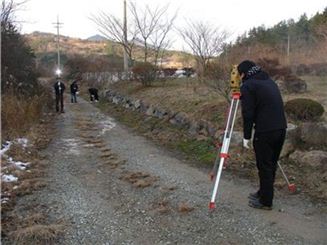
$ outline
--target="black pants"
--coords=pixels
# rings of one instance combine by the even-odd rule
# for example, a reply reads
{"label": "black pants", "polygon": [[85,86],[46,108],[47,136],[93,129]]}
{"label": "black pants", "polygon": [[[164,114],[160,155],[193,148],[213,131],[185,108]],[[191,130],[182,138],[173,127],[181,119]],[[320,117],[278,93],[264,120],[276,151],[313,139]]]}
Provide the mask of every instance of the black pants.
{"label": "black pants", "polygon": [[77,98],[76,93],[71,93],[71,103],[77,103]]}
{"label": "black pants", "polygon": [[56,111],[59,112],[59,103],[60,105],[61,112],[65,111],[64,110],[63,98],[63,94],[56,94]]}
{"label": "black pants", "polygon": [[253,143],[255,152],[258,171],[260,182],[260,187],[258,193],[260,198],[260,202],[264,205],[268,206],[272,206],[274,190],[273,186],[275,179],[275,175],[278,164],[277,163],[285,139],[286,129],[277,130],[266,132],[256,132],[254,135],[254,139]]}

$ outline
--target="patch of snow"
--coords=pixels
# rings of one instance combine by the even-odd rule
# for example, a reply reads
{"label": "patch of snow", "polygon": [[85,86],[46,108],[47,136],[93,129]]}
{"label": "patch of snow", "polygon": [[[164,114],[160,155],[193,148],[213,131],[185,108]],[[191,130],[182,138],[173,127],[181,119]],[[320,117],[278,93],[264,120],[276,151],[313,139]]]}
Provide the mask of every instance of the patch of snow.
{"label": "patch of snow", "polygon": [[27,147],[28,143],[28,139],[26,138],[17,138],[16,141],[19,145],[20,143],[25,149]]}
{"label": "patch of snow", "polygon": [[1,204],[7,203],[9,200],[9,198],[7,197],[3,197],[5,198],[1,198]]}
{"label": "patch of snow", "polygon": [[68,153],[74,155],[79,155],[80,153],[80,151],[78,145],[78,140],[74,139],[63,139],[64,143],[65,141],[66,147],[64,147],[68,149]]}
{"label": "patch of snow", "polygon": [[30,164],[29,162],[25,162],[27,163],[19,161],[14,161],[10,156],[9,161],[9,163],[13,164],[16,167],[21,170],[25,170]]}
{"label": "patch of snow", "polygon": [[30,163],[29,162],[23,163],[25,162],[16,161],[18,162],[14,162],[14,163],[19,169],[24,170],[27,168]]}
{"label": "patch of snow", "polygon": [[102,129],[100,135],[102,135],[106,132],[110,130],[116,126],[116,124],[113,119],[110,118],[106,120],[100,122],[100,125]]}
{"label": "patch of snow", "polygon": [[0,155],[2,155],[7,151],[9,150],[11,145],[12,145],[12,142],[8,141],[6,141],[4,145],[3,143],[3,147],[0,151]]}
{"label": "patch of snow", "polygon": [[12,175],[7,175],[3,174],[1,177],[2,181],[7,182],[14,182],[18,180],[18,178]]}

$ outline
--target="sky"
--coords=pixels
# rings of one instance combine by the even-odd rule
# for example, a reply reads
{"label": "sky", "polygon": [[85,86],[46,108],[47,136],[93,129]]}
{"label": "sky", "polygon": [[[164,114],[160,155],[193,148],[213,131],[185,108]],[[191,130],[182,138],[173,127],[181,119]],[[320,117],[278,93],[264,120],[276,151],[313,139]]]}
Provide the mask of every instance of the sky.
{"label": "sky", "polygon": [[[183,27],[187,20],[199,20],[207,22],[220,27],[232,34],[232,39],[243,33],[253,27],[264,25],[268,27],[272,26],[283,20],[287,20],[292,18],[296,21],[305,12],[309,18],[318,12],[322,12],[327,6],[326,0],[247,0],[173,0],[133,0],[137,5],[162,6],[169,4],[169,14],[173,14],[178,9],[178,16],[174,24],[178,27]],[[22,9],[16,13],[17,18],[21,23],[21,33],[29,33],[36,31],[55,33],[57,32],[52,23],[56,22],[58,14],[60,22],[63,22],[63,26],[60,30],[60,34],[71,37],[86,38],[99,33],[96,26],[90,19],[91,15],[96,15],[100,10],[117,16],[123,16],[123,0],[29,0]],[[177,33],[174,38],[177,40],[173,48],[177,49],[181,49],[183,44],[178,41]]]}

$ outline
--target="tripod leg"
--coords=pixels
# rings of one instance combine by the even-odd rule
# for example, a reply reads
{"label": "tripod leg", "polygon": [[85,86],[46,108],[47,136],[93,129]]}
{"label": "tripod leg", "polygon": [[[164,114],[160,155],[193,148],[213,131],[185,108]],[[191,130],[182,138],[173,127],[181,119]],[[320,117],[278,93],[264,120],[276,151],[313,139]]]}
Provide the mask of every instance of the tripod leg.
{"label": "tripod leg", "polygon": [[292,193],[296,192],[296,188],[295,184],[291,184],[288,179],[284,171],[279,162],[278,160],[277,164],[278,162],[278,166],[281,171],[282,174],[288,186],[289,191]]}
{"label": "tripod leg", "polygon": [[[219,157],[220,157],[219,167],[217,173],[211,199],[209,206],[209,209],[214,209],[215,207],[215,201],[218,189],[220,179],[223,167],[227,157],[228,157],[228,151],[235,121],[236,117],[238,104],[239,100],[233,98],[229,112],[227,123],[224,136],[223,143]],[[218,157],[217,157],[213,171],[214,169],[215,171],[218,165]],[[212,174],[212,178],[215,178]],[[215,172],[212,173],[214,174]]]}
{"label": "tripod leg", "polygon": [[215,201],[218,189],[220,179],[225,158],[221,158],[220,161],[217,175],[216,177],[213,191],[210,203],[209,204],[209,209],[214,209],[215,207]]}

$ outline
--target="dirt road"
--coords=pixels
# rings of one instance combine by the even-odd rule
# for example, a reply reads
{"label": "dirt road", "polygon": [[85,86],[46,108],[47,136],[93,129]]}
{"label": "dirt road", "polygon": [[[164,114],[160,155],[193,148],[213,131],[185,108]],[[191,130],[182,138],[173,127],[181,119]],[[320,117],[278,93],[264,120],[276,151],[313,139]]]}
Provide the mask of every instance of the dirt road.
{"label": "dirt road", "polygon": [[67,104],[66,113],[62,114],[56,124],[58,132],[51,144],[43,153],[49,166],[49,185],[40,192],[22,198],[20,202],[35,201],[46,204],[48,214],[55,219],[65,219],[68,225],[64,236],[60,239],[59,244],[261,244],[327,244],[327,215],[301,195],[289,195],[277,191],[273,211],[264,211],[253,209],[247,206],[247,195],[256,189],[249,181],[223,174],[216,210],[212,212],[207,211],[212,184],[209,180],[206,172],[176,158],[174,154],[157,146],[134,133],[100,111],[91,104],[80,99],[78,104]]}

